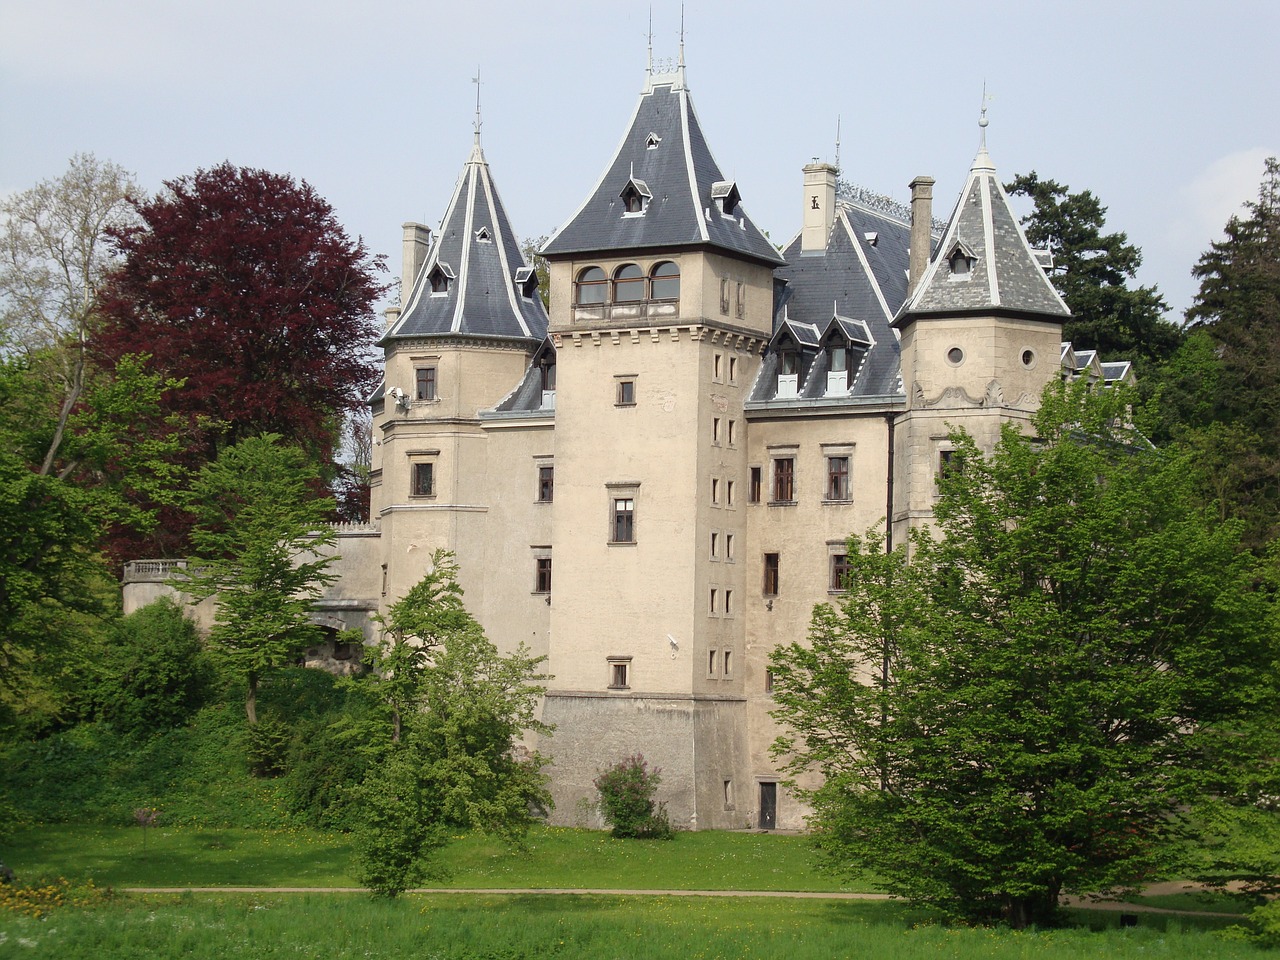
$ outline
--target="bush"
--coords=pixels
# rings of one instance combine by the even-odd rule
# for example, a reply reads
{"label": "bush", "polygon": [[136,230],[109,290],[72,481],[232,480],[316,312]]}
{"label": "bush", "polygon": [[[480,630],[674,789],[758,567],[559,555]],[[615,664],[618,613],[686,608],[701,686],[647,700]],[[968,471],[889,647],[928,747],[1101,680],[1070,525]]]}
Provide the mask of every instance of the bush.
{"label": "bush", "polygon": [[661,781],[659,768],[649,769],[642,755],[637,754],[623,760],[597,777],[594,784],[600,796],[601,813],[606,823],[611,825],[613,837],[633,838],[668,839],[672,833],[664,803],[655,803],[654,796]]}

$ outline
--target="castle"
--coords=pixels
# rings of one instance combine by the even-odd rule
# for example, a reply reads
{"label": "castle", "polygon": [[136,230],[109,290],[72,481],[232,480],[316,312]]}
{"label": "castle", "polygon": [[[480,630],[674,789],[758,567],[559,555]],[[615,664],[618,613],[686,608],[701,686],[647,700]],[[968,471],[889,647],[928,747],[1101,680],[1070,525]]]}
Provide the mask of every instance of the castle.
{"label": "castle", "polygon": [[[599,771],[636,751],[663,770],[661,795],[676,826],[697,828],[800,828],[805,810],[789,795],[769,747],[779,730],[771,715],[769,652],[805,635],[814,604],[840,595],[848,534],[885,524],[894,542],[931,516],[937,473],[949,463],[951,427],[963,427],[989,448],[1004,422],[1027,422],[1046,383],[1058,376],[1125,379],[1130,369],[1062,343],[1062,321],[1070,315],[1019,227],[983,142],[945,230],[934,229],[930,178],[913,180],[909,216],[884,204],[840,198],[835,166],[816,162],[803,167],[803,227],[780,251],[749,217],[739,185],[725,177],[706,144],[681,65],[649,72],[621,144],[582,203],[542,249],[550,271],[550,314],[544,309],[534,268],[525,262],[477,137],[436,234],[420,224],[404,225],[402,305],[387,312],[384,381],[373,397],[372,523],[339,530],[340,575],[316,616],[335,630],[354,626],[375,637],[370,619],[420,579],[435,548],[456,553],[467,606],[502,650],[522,643],[549,660],[543,718],[556,733],[536,746],[550,756],[556,822],[584,822]],[[162,588],[160,573],[135,563],[126,579],[127,606],[138,607]],[[350,659],[352,651],[331,645],[310,655]]]}

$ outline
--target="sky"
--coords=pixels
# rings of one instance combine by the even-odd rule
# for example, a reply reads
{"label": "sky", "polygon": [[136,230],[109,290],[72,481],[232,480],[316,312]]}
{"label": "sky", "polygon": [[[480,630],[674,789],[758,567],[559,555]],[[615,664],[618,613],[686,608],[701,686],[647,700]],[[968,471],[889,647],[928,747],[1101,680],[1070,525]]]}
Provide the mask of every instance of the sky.
{"label": "sky", "polygon": [[[0,196],[60,175],[77,151],[121,164],[147,189],[225,160],[305,179],[331,202],[341,223],[399,271],[402,222],[439,223],[471,146],[479,69],[483,143],[490,170],[519,236],[549,235],[578,208],[616,149],[643,85],[651,18],[655,58],[674,58],[679,50],[682,14],[678,0],[641,3],[354,0],[0,0]],[[917,173],[935,177],[935,217],[948,217],[977,148],[984,86],[988,97],[988,148],[1003,180],[1028,171],[1095,194],[1108,209],[1108,229],[1124,231],[1145,255],[1138,282],[1158,287],[1178,321],[1198,288],[1189,270],[1242,202],[1256,198],[1265,158],[1280,153],[1280,2],[1111,0],[944,2],[820,0],[712,2],[688,0],[683,15],[688,86],[709,143],[726,176],[738,181],[746,211],[778,243],[795,235],[802,216],[801,167],[815,159],[838,159],[845,179],[907,203],[909,182]]]}

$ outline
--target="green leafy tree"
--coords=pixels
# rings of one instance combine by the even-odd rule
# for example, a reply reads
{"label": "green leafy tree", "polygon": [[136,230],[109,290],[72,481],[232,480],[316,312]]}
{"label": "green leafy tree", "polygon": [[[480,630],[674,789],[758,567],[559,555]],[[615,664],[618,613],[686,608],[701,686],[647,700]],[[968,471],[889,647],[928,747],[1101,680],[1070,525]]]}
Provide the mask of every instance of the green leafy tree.
{"label": "green leafy tree", "polygon": [[1106,360],[1135,360],[1146,368],[1169,359],[1181,341],[1181,329],[1164,318],[1168,306],[1153,286],[1129,287],[1142,261],[1141,251],[1121,232],[1104,233],[1106,209],[1090,191],[1071,193],[1067,187],[1052,180],[1043,180],[1034,172],[1017,176],[1006,188],[1011,194],[1027,196],[1035,204],[1032,212],[1021,221],[1028,240],[1033,246],[1050,250],[1055,261],[1049,277],[1074,316],[1064,325],[1064,337],[1079,347],[1097,349]]}
{"label": "green leafy tree", "polygon": [[643,756],[636,754],[616,763],[598,776],[594,783],[600,798],[600,808],[603,819],[611,828],[612,836],[619,838],[671,838],[671,829],[664,805],[654,799],[657,789],[661,782],[660,768],[650,769]]}
{"label": "green leafy tree", "polygon": [[910,564],[901,548],[887,557],[876,542],[851,541],[849,589],[839,608],[818,607],[807,645],[794,644],[774,654],[776,716],[795,731],[777,745],[795,773],[815,768],[826,779],[810,794],[820,846],[830,863],[848,871],[874,870],[894,893],[973,919],[1005,918],[1015,926],[1054,921],[1059,895],[1135,884],[1174,864],[1184,852],[1181,814],[1204,797],[1232,787],[1223,767],[1239,727],[1248,719],[1271,641],[1253,559],[1238,548],[1238,528],[1199,509],[1188,462],[1151,446],[1126,425],[1127,395],[1117,390],[1092,396],[1080,385],[1049,387],[1035,422],[1035,439],[1007,425],[993,454],[986,457],[963,431],[952,435],[965,467],[942,478],[935,527],[912,538]]}
{"label": "green leafy tree", "polygon": [[217,610],[209,641],[230,669],[247,681],[246,714],[251,727],[258,722],[256,706],[258,684],[265,671],[291,661],[303,647],[321,640],[321,628],[311,621],[312,609],[324,586],[336,577],[327,570],[338,559],[331,551],[337,538],[327,522],[333,502],[314,498],[312,491],[319,472],[301,448],[283,445],[278,435],[266,434],[239,441],[202,469],[192,484],[188,504],[198,520],[191,537],[196,550],[185,579],[174,584],[198,599],[216,597]]}
{"label": "green leafy tree", "polygon": [[432,853],[447,841],[449,829],[479,829],[517,846],[522,843],[536,811],[550,805],[542,756],[519,746],[523,734],[551,732],[536,716],[546,677],[539,671],[544,658],[534,657],[523,647],[502,656],[464,606],[453,554],[438,550],[425,577],[380,620],[387,635],[368,658],[373,670],[372,681],[393,716],[390,742],[356,794],[362,818],[356,834],[358,877],[378,895],[395,896],[426,874]]}

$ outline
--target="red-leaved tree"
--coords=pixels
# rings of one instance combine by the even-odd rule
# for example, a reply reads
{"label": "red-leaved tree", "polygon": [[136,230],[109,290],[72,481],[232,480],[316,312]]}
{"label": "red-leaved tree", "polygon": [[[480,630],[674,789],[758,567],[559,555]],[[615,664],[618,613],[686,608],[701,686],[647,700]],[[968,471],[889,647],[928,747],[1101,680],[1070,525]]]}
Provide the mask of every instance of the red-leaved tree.
{"label": "red-leaved tree", "polygon": [[[154,371],[185,380],[185,387],[166,394],[167,412],[179,414],[190,436],[183,465],[193,470],[215,459],[221,450],[248,437],[271,431],[304,448],[326,469],[332,464],[344,415],[359,406],[378,375],[370,351],[378,333],[374,305],[385,289],[378,275],[386,269],[380,257],[371,256],[361,240],[349,238],[330,206],[305,180],[225,163],[165,183],[167,189],[154,199],[134,203],[141,223],[110,232],[124,260],[100,292],[100,325],[93,344],[99,363],[109,366],[126,355],[146,354]],[[115,551],[183,555],[189,523],[175,515],[162,524],[164,539],[115,547]]]}

